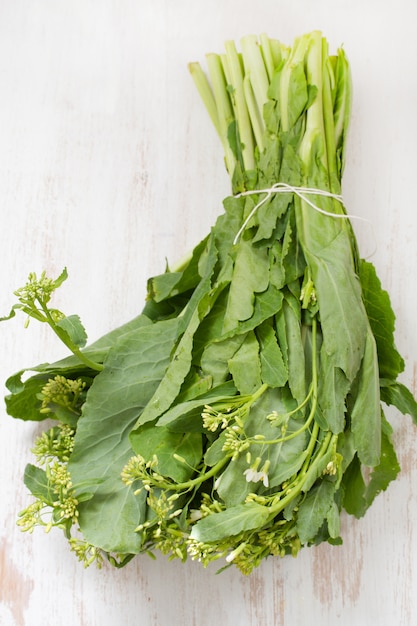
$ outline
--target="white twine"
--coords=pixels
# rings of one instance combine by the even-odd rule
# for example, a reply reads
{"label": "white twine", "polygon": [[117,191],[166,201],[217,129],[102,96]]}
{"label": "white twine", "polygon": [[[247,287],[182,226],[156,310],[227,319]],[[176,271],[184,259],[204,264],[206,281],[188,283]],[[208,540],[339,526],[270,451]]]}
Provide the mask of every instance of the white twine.
{"label": "white twine", "polygon": [[240,236],[255,213],[273,194],[280,193],[294,193],[316,211],[324,215],[335,218],[348,219],[355,219],[370,223],[368,220],[359,216],[345,214],[338,214],[323,210],[312,202],[307,196],[310,195],[317,195],[331,198],[336,200],[343,205],[343,199],[342,195],[333,193],[328,191],[316,188],[302,187],[293,186],[282,182],[277,182],[272,187],[265,189],[259,189],[246,191],[235,195],[236,198],[263,193],[267,194],[261,201],[257,203],[245,220],[235,237],[233,241],[234,246],[236,244]]}

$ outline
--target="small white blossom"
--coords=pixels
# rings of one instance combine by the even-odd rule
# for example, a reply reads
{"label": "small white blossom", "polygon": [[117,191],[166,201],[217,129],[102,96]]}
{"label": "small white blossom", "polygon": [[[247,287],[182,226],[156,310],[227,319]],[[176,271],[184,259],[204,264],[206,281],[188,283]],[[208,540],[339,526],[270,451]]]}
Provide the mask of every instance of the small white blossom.
{"label": "small white blossom", "polygon": [[191,509],[189,518],[191,522],[195,522],[202,518],[202,512],[198,509]]}
{"label": "small white blossom", "polygon": [[270,464],[269,459],[265,462],[261,470],[257,470],[260,462],[260,458],[258,457],[251,467],[245,470],[244,473],[247,482],[257,482],[261,481],[265,487],[269,486],[268,472]]}

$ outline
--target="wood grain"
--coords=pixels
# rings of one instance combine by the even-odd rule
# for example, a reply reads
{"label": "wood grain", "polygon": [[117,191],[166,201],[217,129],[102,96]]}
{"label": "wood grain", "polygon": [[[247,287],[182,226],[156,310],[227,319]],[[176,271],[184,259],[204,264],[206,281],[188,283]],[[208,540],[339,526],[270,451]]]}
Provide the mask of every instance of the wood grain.
{"label": "wood grain", "polygon": [[[408,363],[402,379],[417,392],[417,325],[416,321],[417,217],[415,195],[417,128],[416,13],[414,0],[377,2],[373,0],[264,0],[255,4],[246,0],[121,0],[6,0],[0,4],[0,235],[1,239],[0,314],[8,313],[14,289],[23,284],[29,271],[59,272],[66,265],[70,278],[57,297],[57,307],[81,316],[92,340],[137,314],[142,305],[147,277],[164,269],[165,259],[176,261],[208,232],[229,189],[220,146],[186,69],[188,61],[203,60],[206,52],[223,50],[223,41],[262,31],[291,45],[294,37],[317,27],[323,31],[333,49],[343,44],[353,67],[354,101],[344,191],[349,213],[367,218],[372,225],[355,223],[363,254],[371,256],[397,313],[397,344]],[[249,626],[412,625],[417,623],[417,531],[417,431],[408,419],[388,410],[402,467],[400,478],[380,497],[364,519],[342,518],[344,546],[306,549],[296,558],[269,559],[247,579],[231,569],[216,577],[216,568],[138,557],[123,570],[82,568],[70,553],[60,533],[24,535],[16,527],[16,514],[28,501],[21,477],[39,426],[11,421],[2,407],[0,418],[0,624],[6,626],[105,626],[142,624],[148,626],[211,626],[215,624]],[[61,357],[61,348],[46,330],[33,324],[24,332],[22,317],[0,325],[0,380],[25,366]]]}

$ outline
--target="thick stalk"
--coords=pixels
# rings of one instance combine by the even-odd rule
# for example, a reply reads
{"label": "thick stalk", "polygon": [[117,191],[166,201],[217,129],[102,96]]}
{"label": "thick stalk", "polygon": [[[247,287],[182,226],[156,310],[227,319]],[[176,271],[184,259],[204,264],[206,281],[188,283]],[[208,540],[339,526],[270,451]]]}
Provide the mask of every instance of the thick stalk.
{"label": "thick stalk", "polygon": [[255,148],[251,123],[246,103],[243,85],[243,71],[240,58],[233,41],[229,41],[225,43],[227,69],[227,75],[230,76],[231,97],[235,113],[235,118],[237,123],[242,155],[243,165],[244,170],[251,170],[255,169],[255,160],[254,156]]}

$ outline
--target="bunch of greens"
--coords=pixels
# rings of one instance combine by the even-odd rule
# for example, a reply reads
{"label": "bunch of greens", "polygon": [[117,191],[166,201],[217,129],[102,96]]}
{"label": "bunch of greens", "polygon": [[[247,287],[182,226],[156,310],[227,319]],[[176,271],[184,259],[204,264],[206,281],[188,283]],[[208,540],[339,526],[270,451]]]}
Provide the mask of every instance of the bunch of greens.
{"label": "bunch of greens", "polygon": [[29,377],[22,371],[9,378],[6,402],[9,415],[26,420],[54,420],[33,446],[37,462],[26,467],[24,482],[36,499],[20,515],[19,524],[28,531],[39,525],[62,528],[78,557],[86,564],[108,558],[115,566],[123,565],[136,554],[158,550],[172,558],[197,559],[205,565],[221,557],[247,574],[269,555],[297,554],[300,548],[323,542],[340,544],[340,517],[342,510],[361,518],[376,496],[398,475],[399,466],[391,438],[392,432],[381,403],[390,404],[417,420],[417,405],[410,391],[397,380],[405,365],[394,344],[394,314],[372,264],[361,259],[352,227],[340,198],[345,142],[351,102],[349,66],[343,50],[330,57],[326,40],[317,31],[298,38],[291,48],[265,36],[242,38],[240,53],[233,42],[226,42],[224,54],[207,55],[207,75],[197,63],[189,68],[222,142],[233,194],[224,200],[224,210],[208,235],[179,266],[149,280],[147,300],[141,315],[86,348],[86,334],[77,315],[67,316],[49,306],[52,293],[66,278],[65,270],[57,280],[31,274],[8,318],[17,310],[48,324],[74,354],[56,363],[34,366]]}

